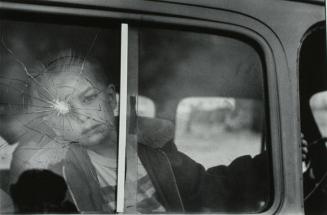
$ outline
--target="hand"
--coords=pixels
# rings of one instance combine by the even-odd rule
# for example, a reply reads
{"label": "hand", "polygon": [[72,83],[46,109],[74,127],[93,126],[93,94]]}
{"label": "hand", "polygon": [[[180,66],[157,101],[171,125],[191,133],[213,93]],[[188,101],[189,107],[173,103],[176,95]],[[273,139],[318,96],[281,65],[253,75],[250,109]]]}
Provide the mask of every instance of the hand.
{"label": "hand", "polygon": [[303,133],[301,133],[301,145],[302,161],[302,172],[304,173],[309,169],[310,165],[310,161],[308,155],[309,152],[308,147],[308,142],[304,137]]}
{"label": "hand", "polygon": [[308,143],[306,139],[304,137],[303,133],[301,133],[301,141],[302,157],[302,161],[305,161],[303,162],[308,163]]}

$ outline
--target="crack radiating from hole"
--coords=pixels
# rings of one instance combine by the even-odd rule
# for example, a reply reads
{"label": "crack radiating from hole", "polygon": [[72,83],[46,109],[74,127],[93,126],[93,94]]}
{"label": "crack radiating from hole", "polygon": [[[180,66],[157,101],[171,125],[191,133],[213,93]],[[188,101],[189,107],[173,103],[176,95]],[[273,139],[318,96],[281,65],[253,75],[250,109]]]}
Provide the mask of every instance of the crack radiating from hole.
{"label": "crack radiating from hole", "polygon": [[[23,69],[26,75],[33,80],[36,84],[44,89],[49,95],[53,99],[54,99],[53,95],[32,76],[29,72],[26,65],[22,62],[10,48],[5,44],[4,38],[2,35],[1,39],[1,43],[2,45],[5,49],[14,59]],[[50,100],[49,97],[48,99]]]}
{"label": "crack radiating from hole", "polygon": [[[12,116],[20,129],[17,136],[18,142],[25,144],[24,149],[37,151],[33,156],[26,160],[21,162],[25,162],[41,156],[43,151],[54,150],[54,154],[62,152],[58,149],[66,149],[72,144],[77,144],[84,140],[79,136],[70,135],[70,133],[78,133],[80,128],[81,123],[75,120],[84,118],[90,121],[94,121],[103,126],[104,129],[113,129],[111,122],[104,120],[100,112],[104,111],[100,104],[99,107],[90,105],[86,106],[73,104],[70,107],[70,102],[75,102],[75,92],[80,90],[79,85],[80,81],[85,79],[95,90],[98,96],[106,91],[102,90],[85,75],[87,68],[87,60],[93,49],[100,33],[98,32],[90,38],[88,47],[84,56],[78,66],[76,71],[69,67],[65,68],[68,72],[75,72],[76,79],[70,82],[70,90],[64,89],[64,90],[54,75],[52,75],[46,65],[41,62],[38,71],[28,67],[31,64],[25,64],[25,58],[20,58],[21,52],[15,53],[16,49],[11,40],[7,41],[8,37],[1,36],[1,45],[9,61],[17,68],[20,73],[26,75],[21,79],[15,78],[11,78],[0,76],[0,97],[4,93],[8,93],[5,98],[13,102],[0,102],[0,115],[4,115],[10,117]],[[33,146],[29,148],[29,142],[36,142]],[[68,94],[61,95],[62,91]],[[0,146],[1,151],[5,146]],[[8,98],[13,95],[16,98]],[[67,103],[67,108],[64,104]]]}
{"label": "crack radiating from hole", "polygon": [[[95,44],[99,34],[99,32],[97,32],[92,41],[88,50],[87,51],[86,55],[84,56],[80,71],[78,75],[79,78],[83,73],[85,64],[87,58],[91,52]],[[67,101],[70,101],[70,97],[75,93],[75,89],[79,79],[77,79],[74,84],[73,87],[74,90],[73,91],[68,97]]]}

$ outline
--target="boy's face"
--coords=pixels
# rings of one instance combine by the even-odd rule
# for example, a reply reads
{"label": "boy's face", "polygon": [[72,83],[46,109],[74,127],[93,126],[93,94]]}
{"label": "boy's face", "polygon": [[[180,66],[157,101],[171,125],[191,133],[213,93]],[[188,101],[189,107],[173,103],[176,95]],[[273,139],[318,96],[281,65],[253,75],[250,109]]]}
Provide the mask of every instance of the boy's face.
{"label": "boy's face", "polygon": [[[42,74],[38,79],[40,83],[35,83],[32,89],[33,95],[42,99],[32,99],[32,106],[37,107],[46,105],[43,122],[51,128],[59,138],[65,142],[75,143],[86,146],[90,146],[106,142],[114,143],[117,139],[117,134],[114,119],[114,110],[116,106],[116,97],[113,85],[106,86],[95,79],[96,72],[93,66],[86,62],[83,68],[79,65],[71,65],[64,68],[60,67],[54,68],[53,70],[59,69],[64,71],[60,72],[56,71]],[[50,101],[47,105],[45,101]]]}

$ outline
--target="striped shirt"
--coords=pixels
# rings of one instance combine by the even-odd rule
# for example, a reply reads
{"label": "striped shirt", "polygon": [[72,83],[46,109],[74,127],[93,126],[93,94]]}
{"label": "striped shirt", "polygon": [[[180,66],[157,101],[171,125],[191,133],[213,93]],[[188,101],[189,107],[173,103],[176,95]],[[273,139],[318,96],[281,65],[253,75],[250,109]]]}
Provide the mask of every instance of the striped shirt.
{"label": "striped shirt", "polygon": [[[98,154],[92,151],[88,150],[88,154],[94,167],[95,167],[102,191],[107,203],[111,209],[115,210],[116,206],[116,195],[117,171],[116,160],[105,157]],[[137,183],[136,206],[136,211],[140,213],[159,213],[166,212],[164,208],[158,201],[156,197],[156,192],[150,178],[140,160],[138,158],[137,173]],[[129,200],[128,190],[125,191],[126,195],[125,200],[127,206],[129,202],[134,202]],[[127,179],[127,184],[129,179]]]}

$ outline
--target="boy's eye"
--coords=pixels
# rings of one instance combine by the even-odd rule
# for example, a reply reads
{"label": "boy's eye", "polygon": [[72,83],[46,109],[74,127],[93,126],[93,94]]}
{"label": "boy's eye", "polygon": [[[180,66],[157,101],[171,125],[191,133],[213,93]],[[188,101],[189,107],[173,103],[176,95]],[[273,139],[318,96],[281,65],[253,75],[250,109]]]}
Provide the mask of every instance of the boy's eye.
{"label": "boy's eye", "polygon": [[88,104],[95,100],[97,98],[98,94],[96,93],[88,96],[84,96],[83,101],[82,102],[86,104]]}

